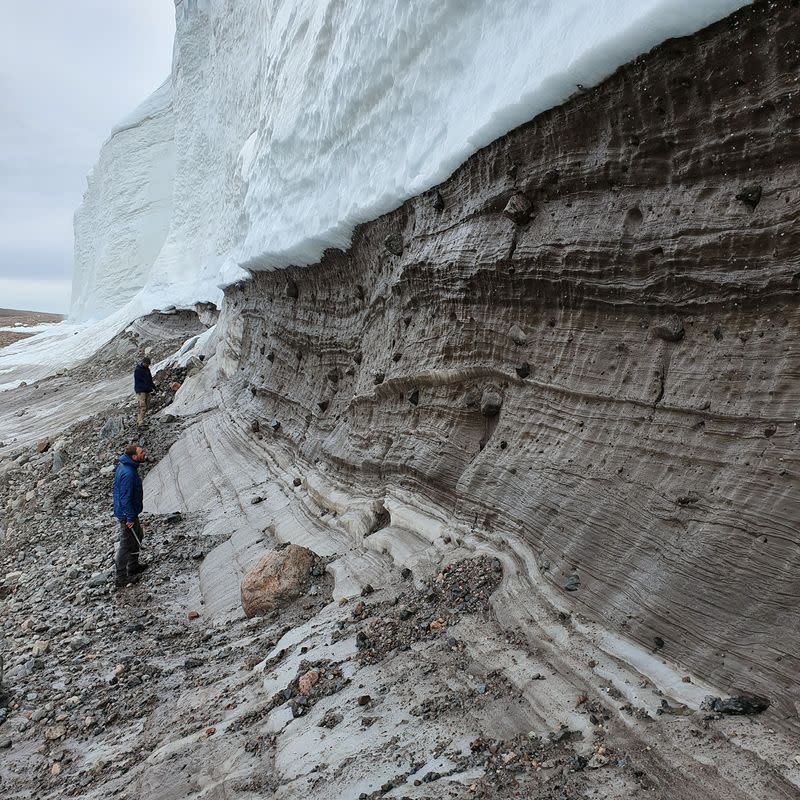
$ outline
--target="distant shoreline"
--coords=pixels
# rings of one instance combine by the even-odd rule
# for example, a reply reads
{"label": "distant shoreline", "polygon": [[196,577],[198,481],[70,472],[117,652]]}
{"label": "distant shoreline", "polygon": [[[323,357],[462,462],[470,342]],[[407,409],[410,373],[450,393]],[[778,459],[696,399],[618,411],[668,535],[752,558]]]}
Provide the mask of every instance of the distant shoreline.
{"label": "distant shoreline", "polygon": [[[64,320],[64,315],[44,312],[0,308],[0,327],[6,327],[18,325],[26,327],[50,323],[57,323]],[[35,334],[27,332],[0,331],[0,349],[15,342]]]}

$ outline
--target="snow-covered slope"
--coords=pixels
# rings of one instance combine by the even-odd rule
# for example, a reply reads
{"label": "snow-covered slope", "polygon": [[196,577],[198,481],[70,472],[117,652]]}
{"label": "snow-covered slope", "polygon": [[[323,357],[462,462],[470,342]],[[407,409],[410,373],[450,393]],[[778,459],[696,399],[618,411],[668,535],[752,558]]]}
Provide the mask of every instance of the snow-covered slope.
{"label": "snow-covered slope", "polygon": [[[693,31],[745,4],[743,0],[513,0],[501,3],[455,0],[380,3],[310,0],[177,0],[172,115],[164,87],[146,107],[157,110],[127,119],[105,147],[76,220],[76,265],[72,317],[81,320],[124,303],[141,285],[146,287],[147,306],[216,298],[216,282],[231,282],[243,275],[237,264],[256,269],[314,262],[326,246],[346,247],[354,227],[440,181],[477,149],[669,37]],[[171,138],[174,114],[175,179]]]}

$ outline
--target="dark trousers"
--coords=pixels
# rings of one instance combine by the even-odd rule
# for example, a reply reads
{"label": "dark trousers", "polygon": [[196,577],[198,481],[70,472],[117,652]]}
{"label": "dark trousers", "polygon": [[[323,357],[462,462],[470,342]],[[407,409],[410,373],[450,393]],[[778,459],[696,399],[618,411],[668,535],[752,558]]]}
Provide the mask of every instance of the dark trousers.
{"label": "dark trousers", "polygon": [[134,575],[139,565],[140,546],[144,535],[138,516],[134,522],[133,528],[128,528],[125,520],[120,520],[120,528],[119,543],[115,563],[117,577],[123,579]]}

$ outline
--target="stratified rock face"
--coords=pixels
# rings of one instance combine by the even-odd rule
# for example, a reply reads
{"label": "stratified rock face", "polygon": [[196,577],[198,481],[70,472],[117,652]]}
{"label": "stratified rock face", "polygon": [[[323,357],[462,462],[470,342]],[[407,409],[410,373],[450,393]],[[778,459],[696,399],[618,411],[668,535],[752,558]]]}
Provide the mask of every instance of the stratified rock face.
{"label": "stratified rock face", "polygon": [[284,548],[270,552],[260,560],[256,567],[245,576],[241,585],[241,597],[243,610],[248,617],[266,613],[281,608],[302,594],[308,583],[310,570],[314,560],[314,554],[307,548],[295,545],[289,545]]}
{"label": "stratified rock face", "polygon": [[438,508],[450,525],[518,552],[521,564],[530,552],[556,591],[577,610],[721,685],[764,694],[794,722],[800,640],[795,611],[800,591],[800,553],[797,437],[800,256],[800,14],[789,0],[754,5],[688,39],[670,41],[605,81],[479,152],[442,185],[357,231],[350,251],[329,252],[318,266],[262,275],[228,292],[221,354],[232,376],[223,392],[245,427],[255,417],[280,423],[267,436],[293,452],[298,466],[315,464],[350,493]]}

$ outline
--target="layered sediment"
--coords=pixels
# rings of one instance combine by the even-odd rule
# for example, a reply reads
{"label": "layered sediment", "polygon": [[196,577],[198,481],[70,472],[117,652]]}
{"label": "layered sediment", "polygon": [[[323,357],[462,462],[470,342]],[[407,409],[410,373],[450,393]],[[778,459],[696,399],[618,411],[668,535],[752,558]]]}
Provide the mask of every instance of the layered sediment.
{"label": "layered sediment", "polygon": [[328,251],[318,265],[261,275],[227,291],[214,379],[208,370],[195,396],[216,396],[244,428],[259,419],[271,448],[370,511],[350,528],[364,534],[388,513],[390,528],[437,527],[436,537],[470,536],[523,562],[531,585],[554,590],[559,604],[726,690],[754,691],[770,698],[778,722],[796,727],[800,635],[792,620],[800,592],[797,488],[798,315],[800,180],[800,13],[793,2],[758,2],[689,38],[672,40],[477,153],[440,186],[357,230],[349,251]]}
{"label": "layered sediment", "polygon": [[[0,781],[14,797],[279,798],[484,798],[579,796],[790,800],[800,785],[796,609],[798,600],[797,301],[800,284],[800,14],[795,1],[757,3],[687,39],[672,40],[477,153],[442,184],[357,230],[348,251],[328,251],[319,265],[262,273],[228,290],[218,320],[212,307],[143,318],[74,370],[4,392],[0,535],[0,604],[7,611],[0,707]],[[112,595],[108,504],[114,455],[134,436],[146,445],[144,579]],[[292,599],[248,620],[242,607],[242,579],[285,542],[309,548],[311,567],[294,575]],[[166,371],[157,380],[184,383],[143,431],[134,430],[129,367],[149,346]]]}

